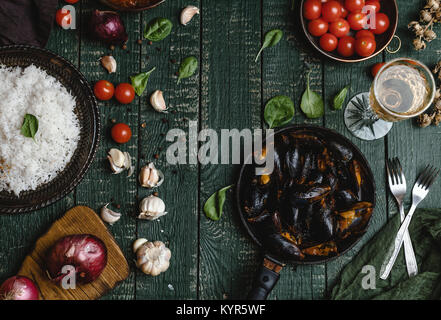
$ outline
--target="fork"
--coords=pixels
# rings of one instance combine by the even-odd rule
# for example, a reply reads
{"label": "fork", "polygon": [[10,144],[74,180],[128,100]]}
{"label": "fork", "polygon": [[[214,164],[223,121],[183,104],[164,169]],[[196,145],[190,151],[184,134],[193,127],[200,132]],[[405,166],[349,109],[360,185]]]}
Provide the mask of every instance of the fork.
{"label": "fork", "polygon": [[389,248],[388,253],[384,262],[381,268],[380,274],[380,278],[384,280],[387,279],[399,253],[402,244],[404,239],[404,236],[408,228],[416,208],[421,201],[427,196],[430,187],[433,183],[440,171],[429,164],[420,175],[415,184],[413,188],[412,197],[412,205],[395,238],[393,245]]}
{"label": "fork", "polygon": [[[401,221],[402,223],[404,221],[405,217],[403,200],[406,194],[406,181],[405,176],[403,172],[402,167],[398,158],[391,159],[393,160],[387,159],[386,165],[388,176],[388,180],[390,189],[396,200],[399,208]],[[404,248],[405,258],[408,274],[410,278],[418,274],[418,268],[410,236],[408,230],[404,234]]]}

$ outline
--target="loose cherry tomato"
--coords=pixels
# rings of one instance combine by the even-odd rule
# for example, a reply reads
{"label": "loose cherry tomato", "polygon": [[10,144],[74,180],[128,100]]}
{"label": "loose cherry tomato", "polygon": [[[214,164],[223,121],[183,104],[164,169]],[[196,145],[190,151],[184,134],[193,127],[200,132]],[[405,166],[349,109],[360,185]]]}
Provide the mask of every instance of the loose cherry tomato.
{"label": "loose cherry tomato", "polygon": [[74,4],[78,2],[80,0],[66,0],[64,1],[70,4]]}
{"label": "loose cherry tomato", "polygon": [[336,36],[332,34],[328,33],[325,33],[320,39],[320,46],[323,50],[328,51],[328,52],[333,51],[337,48],[338,42],[338,40]]}
{"label": "loose cherry tomato", "polygon": [[350,28],[356,31],[361,30],[363,29],[366,24],[367,20],[366,14],[365,14],[361,12],[353,12],[348,15],[347,20],[349,22],[350,26]]}
{"label": "loose cherry tomato", "polygon": [[372,76],[375,77],[378,73],[382,66],[386,64],[383,61],[382,63],[378,63],[372,66],[371,71]]}
{"label": "loose cherry tomato", "polygon": [[132,134],[131,130],[129,126],[123,123],[118,123],[113,126],[111,130],[111,136],[114,141],[121,144],[126,143],[131,139]]}
{"label": "loose cherry tomato", "polygon": [[326,22],[321,18],[317,19],[316,19],[309,22],[308,26],[308,30],[311,34],[311,35],[319,37],[326,33],[328,30],[328,23]]}
{"label": "loose cherry tomato", "polygon": [[309,20],[313,20],[317,19],[321,16],[322,6],[321,0],[306,0],[304,4],[303,9],[303,13],[305,18]]}
{"label": "loose cherry tomato", "polygon": [[62,8],[62,9],[57,10],[56,15],[56,21],[58,25],[64,28],[66,28],[71,24],[72,20],[71,14],[70,11]]}
{"label": "loose cherry tomato", "polygon": [[354,55],[355,51],[355,40],[353,37],[349,36],[345,36],[341,38],[340,37],[338,45],[337,50],[339,54],[345,57],[349,57]]}
{"label": "loose cherry tomato", "polygon": [[346,18],[348,16],[349,12],[344,6],[342,3],[342,11],[341,18]]}
{"label": "loose cherry tomato", "polygon": [[348,22],[345,19],[341,18],[336,21],[331,23],[329,26],[329,32],[339,38],[344,36],[348,34],[350,30],[350,26]]}
{"label": "loose cherry tomato", "polygon": [[380,2],[377,0],[367,0],[365,6],[369,6],[373,9],[374,9],[377,14],[380,11],[381,7]]}
{"label": "loose cherry tomato", "polygon": [[375,52],[376,46],[376,40],[370,37],[363,37],[358,39],[357,38],[355,45],[355,50],[359,56],[366,57],[370,56]]}
{"label": "loose cherry tomato", "polygon": [[365,4],[365,0],[345,0],[345,7],[348,11],[352,12],[357,11],[361,11],[363,8]]}
{"label": "loose cherry tomato", "polygon": [[375,35],[371,31],[367,30],[361,30],[356,33],[355,38],[358,39],[364,37],[371,37],[371,38],[375,39]]}
{"label": "loose cherry tomato", "polygon": [[377,13],[375,17],[375,21],[376,25],[374,29],[372,29],[372,32],[375,34],[381,34],[385,32],[389,27],[390,23],[389,19],[386,14],[382,13]]}
{"label": "loose cherry tomato", "polygon": [[328,22],[333,22],[337,20],[341,17],[342,12],[341,5],[338,1],[332,0],[327,2],[322,5],[322,19]]}
{"label": "loose cherry tomato", "polygon": [[127,104],[131,103],[134,99],[135,95],[135,93],[134,89],[132,85],[128,83],[121,83],[116,87],[115,92],[115,97],[117,101],[123,104]]}
{"label": "loose cherry tomato", "polygon": [[109,100],[113,97],[115,89],[114,88],[113,84],[108,81],[104,80],[99,80],[94,86],[94,93],[97,98],[104,101]]}

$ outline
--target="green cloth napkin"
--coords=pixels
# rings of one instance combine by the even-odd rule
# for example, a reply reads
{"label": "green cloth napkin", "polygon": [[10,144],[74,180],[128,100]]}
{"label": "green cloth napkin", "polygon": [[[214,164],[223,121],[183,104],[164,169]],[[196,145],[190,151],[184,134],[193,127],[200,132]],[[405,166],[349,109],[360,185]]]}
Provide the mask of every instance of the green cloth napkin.
{"label": "green cloth napkin", "polygon": [[[413,300],[432,299],[441,299],[441,209],[418,209],[413,217],[409,230],[418,264],[419,272],[417,276],[409,278],[405,264],[403,247],[387,280],[379,279],[380,270],[388,248],[391,244],[400,226],[399,214],[395,214],[389,221],[368,244],[364,246],[357,256],[344,268],[330,294],[330,299],[377,299],[381,300],[390,299],[396,300],[401,299]],[[365,265],[373,266],[375,271],[375,289],[364,289],[362,285],[363,278],[371,273],[361,271]]]}

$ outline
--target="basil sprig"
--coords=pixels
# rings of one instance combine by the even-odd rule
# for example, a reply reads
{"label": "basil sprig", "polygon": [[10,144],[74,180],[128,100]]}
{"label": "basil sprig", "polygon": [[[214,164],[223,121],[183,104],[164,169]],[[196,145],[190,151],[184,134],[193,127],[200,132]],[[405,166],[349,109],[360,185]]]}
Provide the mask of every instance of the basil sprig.
{"label": "basil sprig", "polygon": [[179,72],[178,83],[179,84],[181,79],[187,78],[192,76],[195,72],[197,70],[198,64],[198,60],[193,56],[189,56],[183,60],[179,68]]}
{"label": "basil sprig", "polygon": [[294,102],[290,98],[286,96],[281,95],[273,98],[268,101],[265,107],[264,114],[264,118],[266,122],[270,128],[279,127],[284,125],[290,122],[294,116]]}
{"label": "basil sprig", "polygon": [[349,85],[345,87],[334,97],[333,102],[333,108],[336,110],[340,110],[342,107],[346,99],[349,89]]}
{"label": "basil sprig", "polygon": [[39,125],[38,120],[34,115],[30,114],[26,114],[24,118],[23,123],[21,129],[21,133],[26,137],[34,139],[36,134],[38,130]]}
{"label": "basil sprig", "polygon": [[318,94],[310,89],[310,75],[311,71],[309,71],[307,75],[307,87],[305,91],[302,96],[301,103],[301,109],[305,114],[309,118],[318,118],[323,116],[324,112],[324,103],[321,95]]}
{"label": "basil sprig", "polygon": [[171,21],[165,18],[155,18],[148,23],[144,31],[144,37],[149,40],[155,42],[162,40],[168,36],[171,32],[173,25]]}
{"label": "basil sprig", "polygon": [[149,78],[151,74],[155,69],[155,66],[154,68],[147,72],[143,72],[136,75],[130,77],[132,85],[135,91],[138,96],[141,96],[145,89],[147,85]]}
{"label": "basil sprig", "polygon": [[255,59],[255,62],[257,62],[259,57],[264,49],[270,47],[277,45],[283,36],[283,31],[279,29],[274,29],[267,32],[264,38],[264,41],[261,48],[258,53]]}
{"label": "basil sprig", "polygon": [[212,220],[217,221],[221,218],[223,212],[223,208],[226,198],[226,192],[234,185],[230,185],[223,188],[212,194],[205,203],[203,208],[205,213],[206,217]]}

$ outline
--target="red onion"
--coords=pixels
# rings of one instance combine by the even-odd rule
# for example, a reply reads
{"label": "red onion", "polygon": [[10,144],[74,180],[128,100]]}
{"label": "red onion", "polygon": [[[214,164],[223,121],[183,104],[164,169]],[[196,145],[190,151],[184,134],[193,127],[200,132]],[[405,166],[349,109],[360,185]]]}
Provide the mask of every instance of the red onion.
{"label": "red onion", "polygon": [[39,300],[39,292],[37,287],[34,282],[30,279],[24,276],[14,276],[9,278],[1,285],[0,290],[0,300]]}
{"label": "red onion", "polygon": [[60,282],[67,274],[62,274],[62,267],[72,265],[75,269],[77,283],[84,284],[89,283],[97,279],[107,264],[107,249],[104,243],[98,238],[89,234],[80,234],[67,236],[57,241],[49,251],[46,261],[47,270],[50,278],[56,282]]}
{"label": "red onion", "polygon": [[125,30],[124,24],[122,20],[117,12],[109,11],[103,11],[95,10],[92,14],[90,21],[90,28],[92,33],[96,38],[104,41],[110,44],[121,45],[127,42],[128,36]]}

